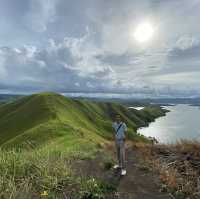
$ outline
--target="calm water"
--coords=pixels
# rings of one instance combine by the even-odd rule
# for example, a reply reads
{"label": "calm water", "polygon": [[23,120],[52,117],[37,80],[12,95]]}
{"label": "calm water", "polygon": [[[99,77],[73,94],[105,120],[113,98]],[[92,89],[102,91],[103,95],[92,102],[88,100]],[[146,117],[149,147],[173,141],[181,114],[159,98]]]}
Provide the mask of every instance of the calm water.
{"label": "calm water", "polygon": [[131,108],[138,110],[141,110],[145,107],[128,107]]}
{"label": "calm water", "polygon": [[168,112],[166,116],[156,119],[156,121],[150,124],[149,127],[142,128],[138,130],[138,132],[146,136],[152,136],[158,139],[159,142],[170,143],[174,142],[181,139],[196,139],[200,140],[200,111],[199,107],[186,105],[175,105],[177,106],[165,107],[165,108],[171,111],[169,112]]}

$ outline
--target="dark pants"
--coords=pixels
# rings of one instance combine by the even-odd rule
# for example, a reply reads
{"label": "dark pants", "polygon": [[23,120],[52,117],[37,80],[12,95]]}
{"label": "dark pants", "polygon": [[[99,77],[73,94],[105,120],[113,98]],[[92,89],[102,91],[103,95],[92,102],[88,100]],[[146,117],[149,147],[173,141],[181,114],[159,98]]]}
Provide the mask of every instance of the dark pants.
{"label": "dark pants", "polygon": [[122,139],[118,140],[117,138],[115,141],[116,142],[117,156],[119,164],[119,165],[121,168],[125,168],[125,141]]}

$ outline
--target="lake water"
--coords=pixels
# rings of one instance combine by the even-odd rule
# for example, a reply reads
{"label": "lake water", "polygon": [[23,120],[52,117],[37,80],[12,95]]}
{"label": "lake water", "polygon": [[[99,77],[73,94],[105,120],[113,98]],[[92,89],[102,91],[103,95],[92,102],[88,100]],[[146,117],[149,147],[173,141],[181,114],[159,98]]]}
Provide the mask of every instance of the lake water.
{"label": "lake water", "polygon": [[174,106],[164,107],[169,110],[171,111],[169,112],[168,112],[166,116],[162,117],[156,119],[155,122],[150,123],[149,127],[145,127],[140,129],[138,129],[138,132],[146,136],[152,136],[156,138],[159,142],[166,143],[172,143],[178,141],[176,140],[185,139],[196,139],[200,140],[200,108],[196,106],[182,105],[178,105]]}
{"label": "lake water", "polygon": [[128,107],[130,108],[138,110],[141,110],[145,107]]}

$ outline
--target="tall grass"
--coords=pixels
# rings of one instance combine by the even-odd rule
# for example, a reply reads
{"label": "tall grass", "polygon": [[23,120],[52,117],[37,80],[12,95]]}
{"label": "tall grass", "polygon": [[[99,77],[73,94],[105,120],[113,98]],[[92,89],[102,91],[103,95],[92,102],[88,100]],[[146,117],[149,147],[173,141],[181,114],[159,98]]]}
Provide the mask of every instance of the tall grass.
{"label": "tall grass", "polygon": [[71,167],[71,163],[75,160],[94,158],[96,153],[101,151],[102,146],[90,147],[85,146],[81,151],[80,148],[66,148],[65,150],[60,146],[51,149],[46,147],[35,150],[20,150],[22,151],[0,149],[0,199],[25,199],[42,198],[57,199],[55,198],[63,199],[67,198],[80,199],[85,198],[98,199],[103,198],[104,194],[115,189],[111,185],[99,180],[88,177],[84,177],[84,175],[80,177],[76,175]]}
{"label": "tall grass", "polygon": [[35,195],[39,196],[43,191],[47,191],[50,195],[53,193],[61,191],[66,186],[70,184],[72,179],[71,175],[71,171],[66,159],[62,153],[52,152],[46,154],[35,151],[31,153],[25,153],[17,152],[14,150],[9,151],[5,151],[1,150],[0,153],[0,198],[31,198]]}
{"label": "tall grass", "polygon": [[193,199],[200,199],[200,175],[199,177],[200,171],[200,142],[196,141],[181,140],[175,144],[165,145],[157,145],[152,148],[152,146],[147,145],[141,148],[142,153],[144,162],[151,166],[151,169],[157,173],[164,184],[162,184],[162,190],[168,191],[172,193],[173,197],[179,199],[186,199],[184,198]]}

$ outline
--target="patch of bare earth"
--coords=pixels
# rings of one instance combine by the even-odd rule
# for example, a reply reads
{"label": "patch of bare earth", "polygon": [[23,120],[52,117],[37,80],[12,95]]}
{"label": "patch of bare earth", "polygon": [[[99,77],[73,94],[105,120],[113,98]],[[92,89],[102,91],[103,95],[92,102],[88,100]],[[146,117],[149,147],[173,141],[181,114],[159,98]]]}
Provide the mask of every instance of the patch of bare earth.
{"label": "patch of bare earth", "polygon": [[115,149],[113,144],[107,146],[106,150],[107,152],[100,153],[93,159],[83,160],[79,160],[72,163],[72,167],[74,172],[77,176],[88,177],[93,177],[101,180],[107,183],[109,183],[116,187],[116,191],[113,192],[106,195],[105,198],[112,199],[170,199],[170,194],[161,192],[160,189],[161,182],[155,174],[151,171],[145,168],[141,160],[142,158],[141,156],[142,154],[138,148],[134,148],[131,143],[127,143],[126,154],[126,162],[127,176],[120,176],[120,171],[112,168],[111,169],[105,168],[105,156],[109,155],[115,158]]}

